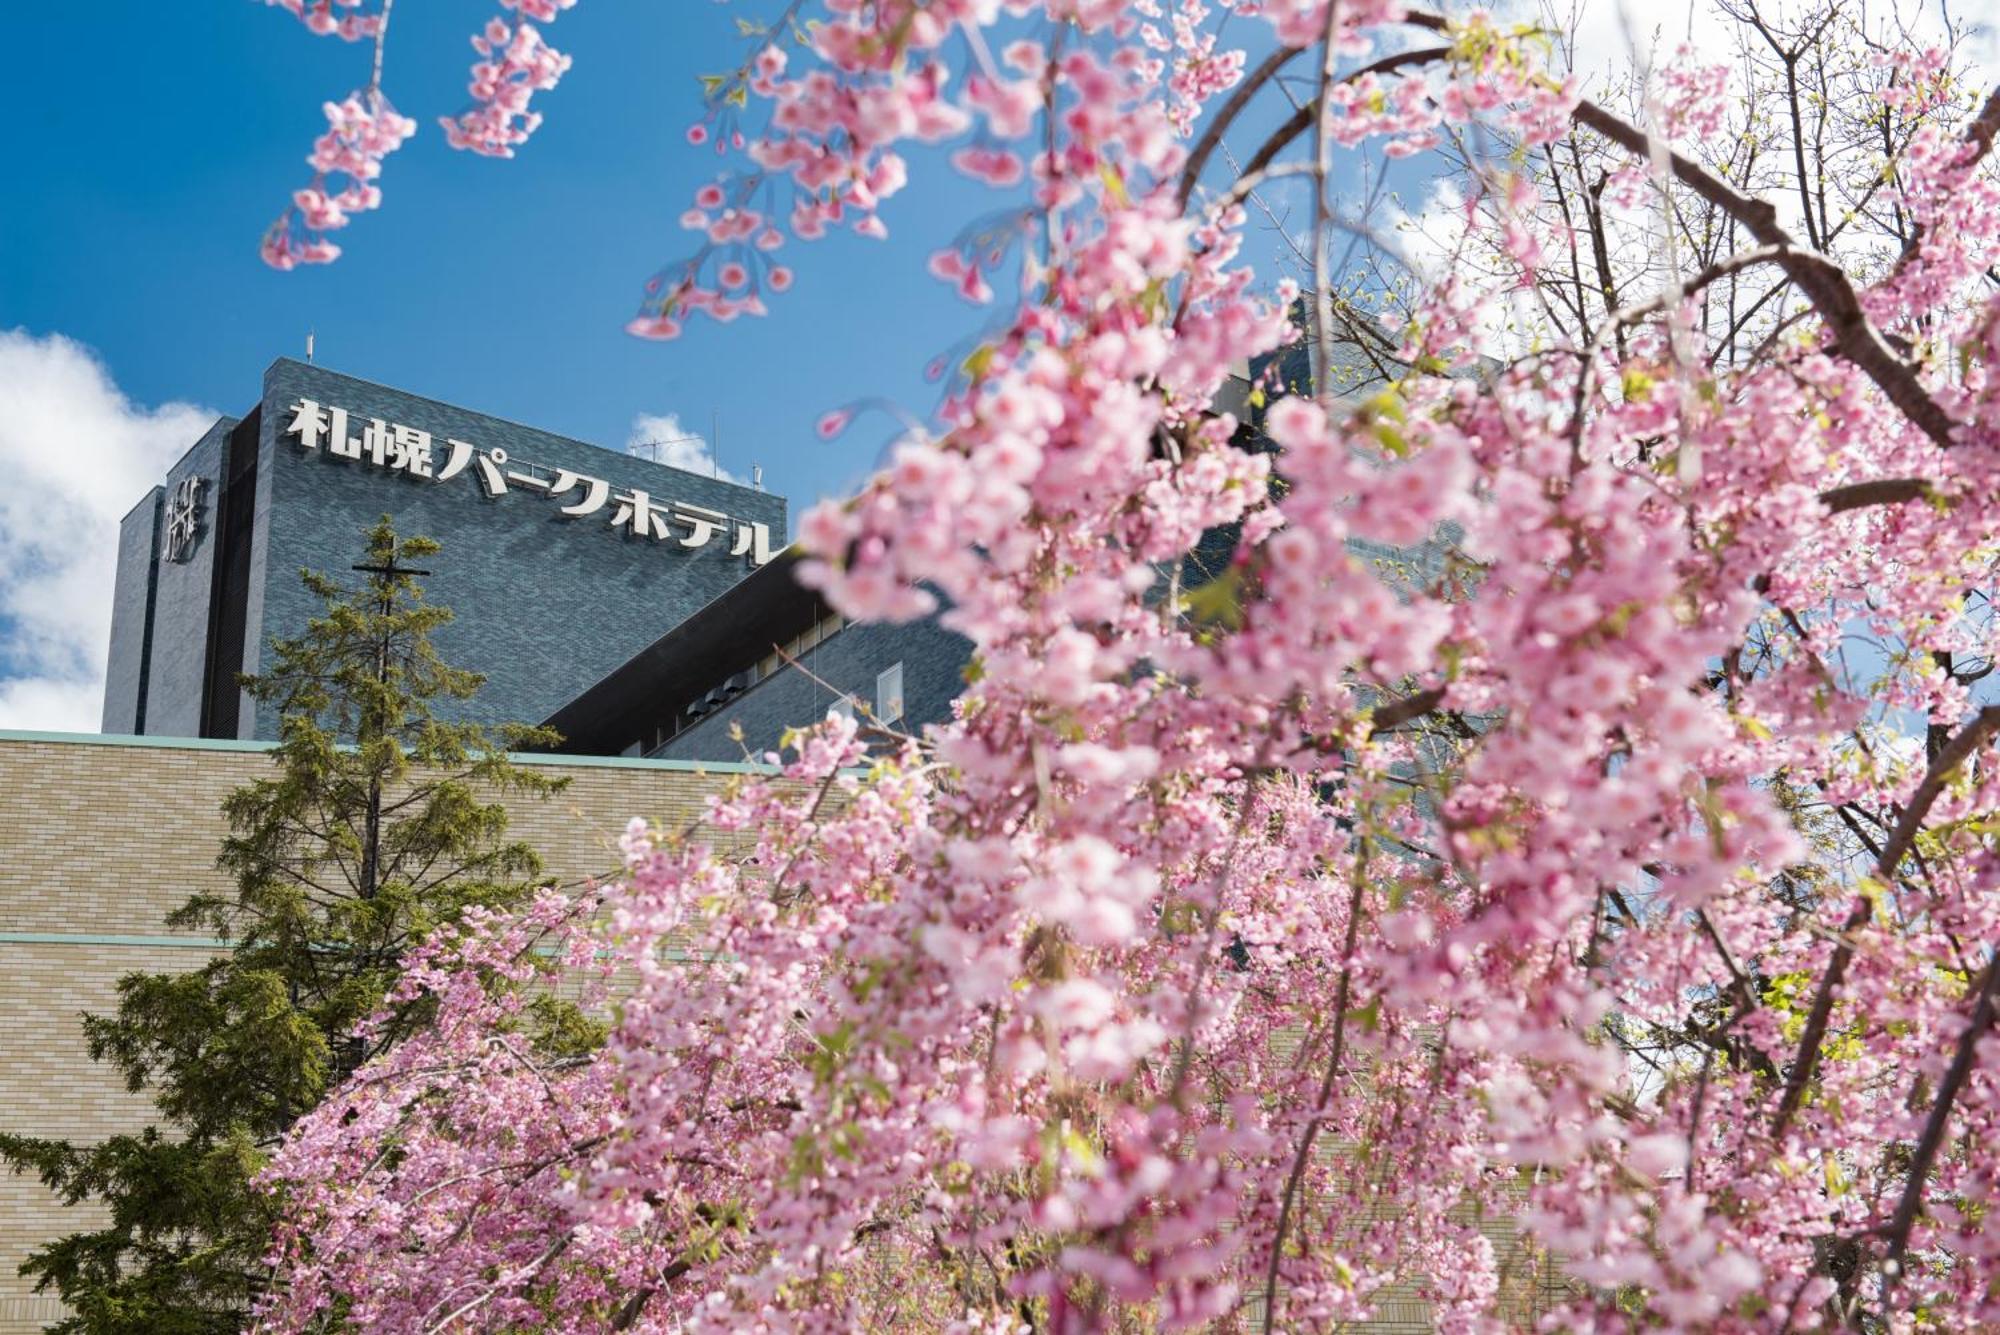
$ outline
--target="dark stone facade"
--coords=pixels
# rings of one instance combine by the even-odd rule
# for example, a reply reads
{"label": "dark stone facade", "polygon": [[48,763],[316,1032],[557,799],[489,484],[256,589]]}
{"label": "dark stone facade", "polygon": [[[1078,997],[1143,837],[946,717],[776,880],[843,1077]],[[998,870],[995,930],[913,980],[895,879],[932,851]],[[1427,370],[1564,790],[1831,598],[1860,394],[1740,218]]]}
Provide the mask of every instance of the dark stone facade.
{"label": "dark stone facade", "polygon": [[[223,417],[168,471],[163,492],[163,505],[170,501],[183,478],[200,477],[205,481],[197,538],[186,560],[177,563],[163,559],[160,542],[153,545],[153,594],[144,714],[145,731],[152,736],[200,736],[208,654],[208,630],[214,593],[214,572],[217,484],[227,439],[237,420]],[[120,584],[125,579],[121,560]]]}
{"label": "dark stone facade", "polygon": [[110,734],[136,734],[144,731],[143,709],[152,622],[155,571],[153,561],[162,536],[160,526],[164,489],[156,485],[120,522],[117,559],[118,578],[114,588],[107,675],[101,731]]}
{"label": "dark stone facade", "polygon": [[450,438],[507,454],[506,470],[533,470],[546,481],[559,469],[606,481],[612,493],[640,489],[658,503],[694,505],[767,528],[774,549],[786,542],[785,499],[282,358],[266,371],[259,405],[243,418],[219,421],[169,473],[165,495],[191,473],[207,478],[203,524],[187,562],[163,563],[156,537],[140,547],[138,533],[150,525],[143,502],[122,532],[105,726],[155,735],[270,737],[276,728],[246,697],[228,700],[234,667],[254,672],[270,639],[298,633],[318,606],[297,578],[303,567],[345,576],[360,554],[364,531],[386,513],[402,533],[434,536],[443,549],[425,562],[427,597],[455,612],[437,640],[447,660],[485,673],[488,683],[464,714],[489,722],[541,720],[749,572],[749,558],[729,555],[736,525],[726,525],[702,548],[639,537],[611,526],[614,504],[575,519],[559,512],[585,495],[574,489],[562,499],[510,482],[504,494],[489,496],[475,466],[443,482],[304,447],[287,432],[301,399],[348,410],[354,436],[374,417],[430,433],[435,469],[444,466]]}

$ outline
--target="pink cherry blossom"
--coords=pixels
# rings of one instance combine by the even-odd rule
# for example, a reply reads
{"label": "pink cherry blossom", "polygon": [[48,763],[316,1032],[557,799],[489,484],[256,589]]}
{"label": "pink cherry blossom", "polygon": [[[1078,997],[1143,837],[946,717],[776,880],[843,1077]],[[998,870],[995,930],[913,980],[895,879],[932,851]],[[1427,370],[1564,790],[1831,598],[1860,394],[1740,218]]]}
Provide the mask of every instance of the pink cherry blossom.
{"label": "pink cherry blossom", "polygon": [[[951,716],[924,729],[838,712],[794,734],[682,825],[630,827],[617,876],[431,940],[395,993],[437,1016],[302,1119],[265,1176],[283,1208],[262,1327],[710,1330],[1336,1329],[1416,1293],[1440,1330],[1987,1330],[1997,1325],[2000,901],[1991,537],[2000,505],[2000,188],[1992,153],[2000,105],[1954,92],[1954,59],[1887,29],[1842,29],[1832,68],[1869,141],[1850,222],[1750,195],[1740,157],[1782,123],[1723,103],[1749,69],[1672,64],[1632,89],[1637,117],[1582,98],[1535,33],[1478,11],[1450,21],[1381,0],[799,0],[707,89],[700,123],[729,163],[682,217],[696,247],[649,279],[631,333],[672,338],[697,314],[729,323],[792,285],[766,239],[880,232],[911,172],[947,159],[982,176],[1012,154],[1029,203],[968,225],[920,263],[992,311],[955,351],[933,420],[909,422],[859,493],[801,516],[799,580],[856,621],[937,617],[971,647]],[[1333,281],[1339,175],[1449,147],[1458,165],[1449,261],[1381,291]],[[396,124],[360,97],[292,216],[325,224],[363,208]],[[554,966],[606,1032],[583,1053],[537,1044],[530,998]],[[1252,272],[1253,240],[1296,182],[1308,282]],[[265,247],[284,268],[326,244],[286,226]],[[1372,369],[1343,385],[1330,358],[1344,328]],[[487,56],[554,11],[524,4]],[[820,416],[829,440],[877,399]]]}

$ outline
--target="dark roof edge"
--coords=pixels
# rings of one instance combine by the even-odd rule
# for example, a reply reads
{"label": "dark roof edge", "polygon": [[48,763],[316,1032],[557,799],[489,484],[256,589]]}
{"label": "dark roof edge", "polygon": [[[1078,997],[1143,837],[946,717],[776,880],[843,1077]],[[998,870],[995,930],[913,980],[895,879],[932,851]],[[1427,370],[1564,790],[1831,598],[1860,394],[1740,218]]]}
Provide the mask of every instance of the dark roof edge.
{"label": "dark roof edge", "polygon": [[[632,712],[638,701],[664,702],[656,681],[661,669],[673,667],[678,660],[716,664],[718,657],[704,642],[729,632],[745,620],[754,625],[760,620],[758,603],[768,604],[768,616],[779,616],[789,604],[818,602],[819,594],[798,584],[794,572],[805,556],[795,544],[715,597],[553,712],[542,724],[566,735],[564,744],[608,744],[609,719]],[[769,651],[760,647],[750,661]],[[702,688],[715,684],[704,680]]]}

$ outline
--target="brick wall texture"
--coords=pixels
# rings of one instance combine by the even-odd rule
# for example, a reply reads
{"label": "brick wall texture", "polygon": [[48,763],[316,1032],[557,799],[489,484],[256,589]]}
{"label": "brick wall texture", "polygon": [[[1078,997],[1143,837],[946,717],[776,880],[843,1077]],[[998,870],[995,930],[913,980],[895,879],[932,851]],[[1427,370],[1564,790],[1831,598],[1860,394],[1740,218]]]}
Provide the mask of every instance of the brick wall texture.
{"label": "brick wall texture", "polygon": [[[217,949],[212,941],[168,932],[163,918],[196,888],[228,888],[212,864],[222,832],[219,805],[226,792],[265,772],[270,762],[258,744],[0,733],[0,1129],[86,1141],[143,1127],[151,1109],[143,1095],[129,1095],[111,1071],[89,1061],[76,1016],[115,1008],[115,982],[126,973],[199,966]],[[666,824],[686,824],[742,766],[665,761],[529,757],[538,766],[570,777],[569,789],[546,802],[525,798],[512,812],[512,830],[539,850],[549,875],[565,883],[611,872],[617,865],[616,837],[634,814]],[[58,1302],[33,1292],[16,1269],[33,1246],[89,1222],[83,1211],[63,1210],[33,1178],[0,1174],[0,1335],[34,1332],[61,1314]],[[1426,1308],[1412,1295],[1398,1293],[1381,1305],[1382,1318],[1367,1329],[1393,1335],[1431,1330]],[[1503,1257],[1521,1255],[1511,1220],[1490,1218],[1483,1225]]]}
{"label": "brick wall texture", "polygon": [[[76,1016],[115,1009],[116,981],[126,973],[196,967],[215,953],[206,939],[170,933],[163,918],[197,888],[228,889],[213,863],[223,829],[218,807],[226,792],[266,772],[270,761],[256,745],[0,734],[0,1129],[87,1141],[140,1128],[150,1120],[147,1098],[128,1094],[112,1070],[89,1061]],[[532,756],[540,769],[569,776],[570,788],[545,802],[525,798],[512,812],[512,830],[542,853],[548,875],[566,883],[615,870],[617,837],[633,815],[685,825],[732,775],[730,767],[635,761],[561,762]],[[60,1314],[59,1305],[18,1276],[18,1266],[33,1246],[85,1224],[83,1212],[63,1210],[33,1178],[0,1173],[0,1335],[37,1331]]]}

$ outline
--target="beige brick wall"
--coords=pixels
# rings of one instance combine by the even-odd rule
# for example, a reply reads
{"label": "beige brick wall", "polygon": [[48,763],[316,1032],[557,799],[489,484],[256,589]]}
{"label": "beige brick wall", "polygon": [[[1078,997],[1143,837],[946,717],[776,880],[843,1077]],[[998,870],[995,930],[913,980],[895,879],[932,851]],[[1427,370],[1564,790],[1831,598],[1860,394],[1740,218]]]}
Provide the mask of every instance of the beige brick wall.
{"label": "beige brick wall", "polygon": [[[212,864],[223,830],[218,808],[226,792],[269,771],[263,748],[239,744],[0,732],[0,1129],[85,1140],[138,1129],[149,1121],[146,1098],[129,1094],[112,1072],[89,1061],[76,1016],[114,1008],[116,979],[127,973],[198,966],[216,950],[211,941],[168,932],[163,918],[196,888],[229,889]],[[524,800],[512,813],[512,830],[540,851],[549,875],[566,884],[609,872],[618,866],[617,837],[633,814],[673,827],[696,818],[707,798],[744,767],[619,760],[549,762],[537,757],[537,765],[571,778],[569,789],[547,801]],[[84,1210],[64,1211],[35,1180],[0,1174],[0,1335],[24,1335],[61,1315],[58,1303],[31,1291],[16,1269],[33,1246],[89,1222]],[[1374,1335],[1410,1335],[1432,1329],[1426,1307],[1406,1290],[1384,1297]],[[1482,1229],[1517,1267],[1522,1259],[1510,1220],[1488,1219]]]}
{"label": "beige brick wall", "polygon": [[[129,1095],[113,1071],[89,1061],[76,1016],[114,1009],[117,978],[131,972],[196,967],[215,953],[211,941],[167,929],[164,916],[197,889],[229,889],[213,862],[223,833],[219,804],[228,791],[270,771],[262,747],[224,743],[0,732],[0,1130],[89,1140],[145,1126],[150,1108],[144,1096]],[[536,757],[537,768],[570,777],[569,789],[548,800],[523,799],[513,812],[512,830],[542,853],[548,875],[566,884],[617,868],[617,838],[633,814],[673,826],[691,821],[737,767],[615,760],[552,763]],[[64,1211],[34,1179],[0,1173],[0,1335],[36,1331],[61,1313],[57,1303],[32,1292],[17,1267],[35,1245],[90,1222],[84,1210]]]}

